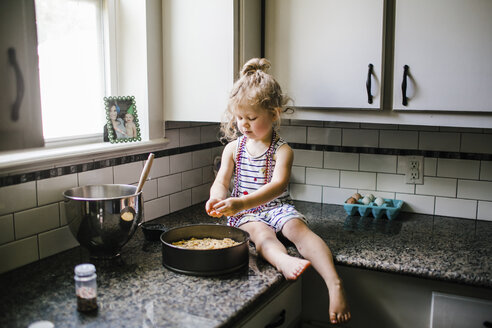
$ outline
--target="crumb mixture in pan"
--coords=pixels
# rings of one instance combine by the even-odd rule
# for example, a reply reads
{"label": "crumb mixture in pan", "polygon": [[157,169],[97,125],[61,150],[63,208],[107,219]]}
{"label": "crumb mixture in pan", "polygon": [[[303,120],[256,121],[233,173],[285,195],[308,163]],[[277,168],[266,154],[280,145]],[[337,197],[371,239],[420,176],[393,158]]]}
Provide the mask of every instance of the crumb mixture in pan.
{"label": "crumb mixture in pan", "polygon": [[178,241],[172,243],[172,245],[184,248],[205,250],[210,249],[218,249],[230,247],[241,244],[235,241],[230,238],[219,239],[209,238],[190,238],[192,239]]}

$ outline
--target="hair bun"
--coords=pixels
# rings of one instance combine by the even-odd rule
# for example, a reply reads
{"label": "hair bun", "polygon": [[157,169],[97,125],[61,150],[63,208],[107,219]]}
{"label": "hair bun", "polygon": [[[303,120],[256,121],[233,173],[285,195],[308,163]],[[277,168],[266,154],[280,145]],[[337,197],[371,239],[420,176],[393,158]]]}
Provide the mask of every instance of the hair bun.
{"label": "hair bun", "polygon": [[266,72],[271,66],[270,62],[267,59],[263,58],[252,58],[245,63],[241,71],[241,76],[255,74],[257,71]]}

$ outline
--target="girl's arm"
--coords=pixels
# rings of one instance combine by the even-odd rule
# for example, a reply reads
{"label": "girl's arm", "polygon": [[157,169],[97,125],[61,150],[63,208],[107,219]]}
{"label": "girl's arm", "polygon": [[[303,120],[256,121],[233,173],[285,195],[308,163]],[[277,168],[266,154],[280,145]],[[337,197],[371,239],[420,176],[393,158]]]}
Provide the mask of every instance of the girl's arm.
{"label": "girl's arm", "polygon": [[276,155],[276,162],[274,171],[270,182],[264,185],[256,191],[247,195],[236,198],[233,197],[225,199],[217,203],[213,208],[224,215],[230,216],[235,214],[240,211],[256,207],[266,203],[274,199],[283,193],[287,187],[290,177],[293,158],[293,150],[286,144],[278,148]]}
{"label": "girl's arm", "polygon": [[210,191],[210,197],[206,204],[206,209],[207,213],[211,216],[217,217],[221,217],[223,215],[214,210],[214,205],[219,202],[227,198],[228,194],[229,186],[230,182],[234,169],[234,151],[236,146],[236,142],[234,141],[227,144],[224,150],[222,155],[221,164],[218,172]]}

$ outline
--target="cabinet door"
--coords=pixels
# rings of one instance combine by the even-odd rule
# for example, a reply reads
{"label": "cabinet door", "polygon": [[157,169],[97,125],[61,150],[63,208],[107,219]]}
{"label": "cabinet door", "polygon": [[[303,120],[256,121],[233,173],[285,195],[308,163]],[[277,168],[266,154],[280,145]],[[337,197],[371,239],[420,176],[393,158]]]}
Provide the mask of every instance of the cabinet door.
{"label": "cabinet door", "polygon": [[[381,96],[381,74],[383,39],[383,0],[351,0],[347,1],[327,0],[266,0],[265,57],[272,61],[272,72],[282,86],[284,92],[293,99],[295,106],[308,107],[360,108],[380,109]],[[366,85],[369,64],[374,65],[371,83],[373,102],[369,104]]]}
{"label": "cabinet door", "polygon": [[235,33],[236,22],[234,13],[238,6],[237,1],[223,0],[163,0],[162,4],[163,44],[163,88],[164,120],[207,121],[220,121],[221,115],[226,107],[229,93],[232,87],[234,76],[234,66],[237,59]]}
{"label": "cabinet door", "polygon": [[44,145],[42,129],[37,49],[37,39],[35,21],[34,0],[1,0],[0,5],[0,121],[0,151],[35,147]]}
{"label": "cabinet door", "polygon": [[[492,85],[492,0],[396,0],[393,105],[393,109],[460,111],[492,112],[492,105],[489,96]],[[408,65],[407,91],[408,105],[403,105],[402,88],[404,65]]]}

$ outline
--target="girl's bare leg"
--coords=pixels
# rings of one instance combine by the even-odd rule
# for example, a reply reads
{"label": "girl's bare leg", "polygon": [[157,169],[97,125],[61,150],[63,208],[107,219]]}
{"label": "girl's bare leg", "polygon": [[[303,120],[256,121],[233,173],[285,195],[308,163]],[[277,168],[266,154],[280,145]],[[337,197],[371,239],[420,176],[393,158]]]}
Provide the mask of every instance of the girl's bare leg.
{"label": "girl's bare leg", "polygon": [[252,241],[254,242],[258,253],[283,274],[286,279],[290,280],[294,280],[298,278],[311,263],[307,260],[288,255],[287,251],[283,244],[278,240],[275,231],[267,225],[261,222],[249,222],[240,226],[240,228],[248,232]]}
{"label": "girl's bare leg", "polygon": [[287,222],[282,229],[282,232],[285,237],[294,243],[302,256],[310,261],[315,269],[321,276],[324,280],[329,292],[329,315],[331,323],[341,323],[350,320],[351,315],[349,309],[341,281],[336,271],[331,251],[322,239],[308,228],[306,224],[301,219],[294,219]]}

